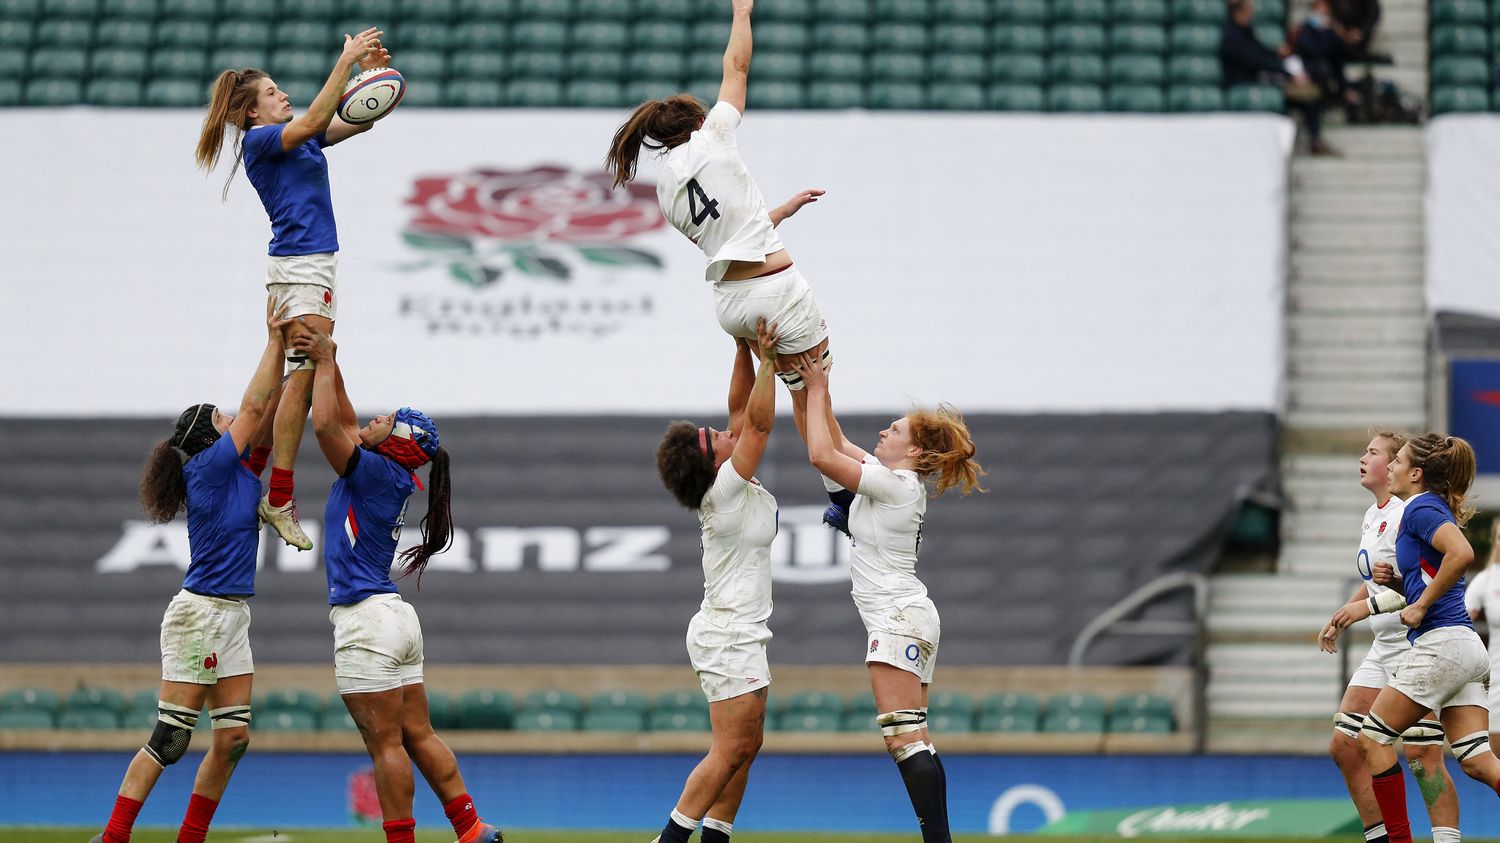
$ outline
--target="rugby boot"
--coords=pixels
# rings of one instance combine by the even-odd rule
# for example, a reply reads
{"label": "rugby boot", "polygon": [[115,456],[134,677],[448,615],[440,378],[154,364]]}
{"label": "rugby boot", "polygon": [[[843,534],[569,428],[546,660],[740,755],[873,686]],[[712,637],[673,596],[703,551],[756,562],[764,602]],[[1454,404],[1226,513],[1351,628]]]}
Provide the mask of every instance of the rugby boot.
{"label": "rugby boot", "polygon": [[103,832],[94,836],[88,843],[103,843],[104,837]]}
{"label": "rugby boot", "polygon": [[295,499],[290,500],[282,507],[273,507],[269,502],[268,496],[263,496],[258,506],[257,514],[262,521],[270,525],[287,544],[303,550],[312,550],[313,543],[300,526]]}
{"label": "rugby boot", "polygon": [[456,843],[503,843],[504,839],[502,830],[482,820],[471,829],[469,834]]}

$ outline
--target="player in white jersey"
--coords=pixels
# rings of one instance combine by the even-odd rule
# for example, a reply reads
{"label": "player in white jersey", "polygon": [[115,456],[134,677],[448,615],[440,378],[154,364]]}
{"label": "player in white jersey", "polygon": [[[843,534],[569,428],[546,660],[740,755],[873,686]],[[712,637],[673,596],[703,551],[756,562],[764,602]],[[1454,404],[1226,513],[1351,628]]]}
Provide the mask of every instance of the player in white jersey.
{"label": "player in white jersey", "polygon": [[1465,606],[1472,620],[1485,619],[1490,626],[1489,641],[1489,652],[1491,660],[1491,682],[1488,693],[1489,709],[1489,728],[1492,744],[1500,744],[1500,680],[1500,619],[1500,563],[1500,519],[1496,519],[1492,531],[1490,553],[1485,567],[1469,582],[1465,596]]}
{"label": "player in white jersey", "polygon": [[783,359],[779,375],[793,392],[794,409],[800,429],[805,403],[800,377],[784,362],[788,355],[810,352],[829,365],[827,325],[807,284],[777,234],[778,224],[824,193],[816,188],[803,191],[770,211],[740,155],[735,134],[744,113],[752,43],[750,18],[753,0],[734,0],[732,28],[723,63],[723,76],[717,103],[709,112],[690,94],[642,103],[615,133],[606,162],[618,186],[634,178],[641,149],[662,151],[663,163],[656,190],[665,218],[704,252],[709,262],[705,278],[712,283],[717,317],[722,328],[733,336],[753,341],[759,319],[778,325],[778,351]]}
{"label": "player in white jersey", "polygon": [[[1365,831],[1367,842],[1386,843],[1386,830],[1372,786],[1372,780],[1357,739],[1374,700],[1387,683],[1398,662],[1410,648],[1406,628],[1395,613],[1372,614],[1368,620],[1376,639],[1351,678],[1334,719],[1334,732],[1328,751],[1340,769]],[[1395,431],[1372,431],[1373,435],[1359,462],[1361,485],[1376,498],[1364,516],[1360,546],[1356,558],[1356,570],[1364,581],[1349,602],[1360,603],[1392,590],[1376,581],[1376,568],[1382,565],[1395,565],[1395,543],[1405,502],[1390,493],[1388,466],[1407,438]],[[1441,722],[1430,712],[1402,737],[1407,762],[1423,793],[1431,821],[1435,843],[1454,843],[1459,840],[1457,795],[1443,760],[1443,731]],[[1341,628],[1330,622],[1320,639],[1320,646],[1331,654]]]}
{"label": "player in white jersey", "polygon": [[805,428],[810,461],[829,481],[856,493],[849,507],[848,525],[853,539],[851,556],[852,596],[868,633],[865,656],[878,711],[877,722],[904,781],[926,843],[950,842],[945,773],[926,728],[927,706],[940,636],[939,615],[915,569],[927,503],[927,479],[933,479],[935,496],[956,485],[965,495],[980,487],[981,466],[974,458],[976,449],[961,415],[950,406],[911,412],[881,432],[872,456],[846,440],[830,406],[827,372],[813,356],[804,354],[793,362],[806,383],[808,413]]}
{"label": "player in white jersey", "polygon": [[703,843],[727,843],[747,782],[749,768],[761,744],[770,675],[766,651],[771,635],[767,622],[772,611],[770,549],[778,528],[777,500],[754,478],[775,418],[776,327],[758,324],[759,370],[751,366],[751,343],[739,338],[730,386],[728,430],[717,431],[685,421],[672,422],[655,453],[661,480],[678,502],[697,513],[701,527],[705,594],[699,611],[689,624],[686,647],[709,704],[713,741],[710,751],[691,773],[659,839],[663,843],[685,843],[701,821]]}

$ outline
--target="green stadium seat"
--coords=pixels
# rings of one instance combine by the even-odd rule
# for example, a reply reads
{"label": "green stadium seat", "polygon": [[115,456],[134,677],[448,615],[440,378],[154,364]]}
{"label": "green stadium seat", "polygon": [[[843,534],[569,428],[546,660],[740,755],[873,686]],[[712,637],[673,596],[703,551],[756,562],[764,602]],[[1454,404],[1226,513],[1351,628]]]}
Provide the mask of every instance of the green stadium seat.
{"label": "green stadium seat", "polygon": [[263,711],[286,710],[299,710],[316,714],[325,708],[325,702],[312,692],[300,689],[284,689],[259,694],[253,703],[256,717]]}
{"label": "green stadium seat", "polygon": [[[720,75],[708,76],[691,76],[687,85],[669,93],[687,92],[691,94],[701,102],[711,106],[716,103],[722,81]],[[641,89],[637,88],[637,92]]]}
{"label": "green stadium seat", "polygon": [[[340,15],[339,0],[283,0],[279,4],[277,15],[284,18],[290,18],[299,17],[306,20],[331,21]],[[245,7],[241,6],[241,13]],[[265,0],[266,3],[274,0]]]}
{"label": "green stadium seat", "polygon": [[635,0],[579,0],[577,10],[578,19],[584,21],[626,21],[632,17],[632,10]]}
{"label": "green stadium seat", "polygon": [[1256,4],[1255,16],[1258,22],[1284,25],[1287,21],[1286,4],[1281,0],[1262,0]]}
{"label": "green stadium seat", "polygon": [[39,0],[0,0],[0,20],[9,21],[29,21],[39,16],[41,4]]}
{"label": "green stadium seat", "polygon": [[[343,32],[335,32],[331,26],[320,21],[304,20],[287,20],[277,25],[269,45],[277,49],[292,49],[296,48],[320,50],[327,55],[327,63],[331,69],[341,47]],[[398,46],[404,49],[419,46],[432,46],[414,40],[407,31],[413,27],[403,24],[399,29],[386,35],[382,40],[388,42],[387,47]],[[246,46],[263,46],[257,42],[247,41]],[[444,27],[444,38],[441,46],[446,46],[446,31]],[[399,42],[395,36],[400,36]]]}
{"label": "green stadium seat", "polygon": [[175,20],[184,20],[211,21],[217,17],[219,3],[215,0],[163,0],[161,10],[161,16],[166,19]]}
{"label": "green stadium seat", "polygon": [[[34,55],[32,77],[26,88],[26,99],[29,105],[60,105],[75,104],[82,101],[82,87],[79,81],[84,74],[83,69],[84,57],[82,53],[62,52],[60,56],[69,56],[70,60],[65,67],[61,62],[39,63]],[[75,66],[70,59],[76,59],[77,72],[67,72]],[[46,53],[53,51],[40,51]]]}
{"label": "green stadium seat", "polygon": [[1172,721],[1168,718],[1156,716],[1126,712],[1116,712],[1111,714],[1105,726],[1109,733],[1161,734],[1174,732]]}
{"label": "green stadium seat", "polygon": [[852,51],[863,51],[868,48],[869,40],[868,28],[863,25],[844,22],[817,23],[812,30],[812,47],[817,50]]}
{"label": "green stadium seat", "polygon": [[789,711],[776,720],[777,731],[812,732],[835,732],[840,731],[842,715],[824,711]]}
{"label": "green stadium seat", "polygon": [[0,79],[0,107],[13,107],[22,105],[24,100],[24,88],[19,79]]}
{"label": "green stadium seat", "polygon": [[1289,40],[1286,28],[1283,24],[1272,22],[1256,23],[1253,29],[1256,39],[1266,46],[1274,49],[1278,48]]}
{"label": "green stadium seat", "polygon": [[1170,50],[1175,54],[1197,54],[1217,58],[1220,40],[1220,31],[1218,26],[1199,24],[1197,25],[1179,25],[1172,28],[1170,35]]}
{"label": "green stadium seat", "polygon": [[204,76],[208,72],[207,55],[200,50],[168,48],[154,51],[151,55],[149,62],[152,76],[166,76],[186,79]]}
{"label": "green stadium seat", "polygon": [[465,24],[456,28],[452,35],[452,48],[458,51],[497,51],[505,49],[509,44],[509,28],[507,24],[493,21],[479,21]]}
{"label": "green stadium seat", "polygon": [[506,59],[500,53],[459,50],[448,54],[448,69],[451,77],[461,79],[472,79],[486,81],[498,81],[504,78],[506,71]]}
{"label": "green stadium seat", "polygon": [[760,24],[754,28],[754,38],[756,54],[755,59],[759,61],[759,54],[762,50],[773,51],[806,51],[810,43],[810,30],[801,23],[772,23]]}
{"label": "green stadium seat", "polygon": [[25,50],[30,48],[34,41],[35,34],[33,25],[30,21],[18,20],[0,20],[0,48]]}
{"label": "green stadium seat", "polygon": [[1166,51],[1167,43],[1166,30],[1160,26],[1148,24],[1136,24],[1124,26],[1117,25],[1110,30],[1109,45],[1111,51],[1120,53],[1159,54]]}
{"label": "green stadium seat", "polygon": [[580,720],[580,728],[585,731],[606,732],[633,732],[644,731],[646,727],[646,716],[644,710],[621,708],[605,708],[597,709],[591,708]]}
{"label": "green stadium seat", "polygon": [[[690,25],[688,43],[682,49],[716,49],[722,57],[731,29],[729,20],[710,20],[708,21],[698,21]],[[671,21],[665,23],[680,23],[680,21]]]}
{"label": "green stadium seat", "polygon": [[[809,20],[808,0],[757,0],[754,12],[757,19],[770,22],[785,21],[803,22]],[[699,14],[723,14],[722,6],[718,9],[703,8]],[[710,7],[716,4],[704,3],[703,7]]]}
{"label": "green stadium seat", "polygon": [[925,53],[892,53],[881,55],[871,66],[870,78],[875,81],[921,83],[927,77],[927,61]]}
{"label": "green stadium seat", "polygon": [[1016,692],[1010,692],[988,696],[981,702],[980,711],[987,714],[998,713],[1022,713],[1039,714],[1041,707],[1040,701],[1034,696],[1029,694]]}
{"label": "green stadium seat", "polygon": [[295,709],[283,709],[265,712],[255,711],[251,721],[251,729],[259,731],[309,732],[318,730],[318,715],[313,712]]}
{"label": "green stadium seat", "polygon": [[1017,710],[1015,711],[984,711],[976,718],[976,731],[985,732],[1020,733],[1034,733],[1040,729],[1039,715],[1033,710]]}
{"label": "green stadium seat", "polygon": [[584,50],[623,50],[629,42],[629,29],[625,23],[613,20],[584,20],[576,23],[572,30],[572,46],[575,51]]}
{"label": "green stadium seat", "polygon": [[801,82],[807,74],[806,58],[802,52],[767,52],[756,54],[753,60],[752,80]]}
{"label": "green stadium seat", "polygon": [[1144,715],[1173,719],[1175,715],[1175,707],[1169,698],[1157,695],[1142,693],[1120,696],[1111,703],[1111,713],[1115,715],[1121,714]]}
{"label": "green stadium seat", "polygon": [[614,690],[594,694],[588,701],[588,711],[621,710],[634,711],[643,713],[648,709],[649,704],[645,696],[637,692],[624,690]]}
{"label": "green stadium seat", "polygon": [[323,731],[358,732],[358,726],[345,705],[337,708],[330,707],[323,712],[318,719],[318,728]]}
{"label": "green stadium seat", "polygon": [[93,21],[85,20],[48,19],[40,22],[36,25],[34,45],[44,47],[55,47],[79,49],[85,49],[93,42],[94,26]]}
{"label": "green stadium seat", "polygon": [[1097,54],[1055,53],[1048,58],[1048,76],[1052,83],[1066,83],[1099,84],[1105,80],[1105,65],[1103,57]]}
{"label": "green stadium seat", "polygon": [[939,713],[947,714],[961,717],[972,718],[975,708],[974,700],[969,695],[955,692],[940,692],[929,696],[929,716]]}
{"label": "green stadium seat", "polygon": [[959,54],[963,53],[982,54],[989,50],[989,30],[978,24],[965,23],[961,24],[943,23],[932,27],[931,47],[935,57],[947,54]]}
{"label": "green stadium seat", "polygon": [[80,20],[91,20],[99,15],[101,5],[100,0],[43,0],[41,8],[44,17]]}
{"label": "green stadium seat", "polygon": [[1488,110],[1490,106],[1490,93],[1486,88],[1473,86],[1443,86],[1433,85],[1431,107],[1433,114],[1464,112],[1480,112]]}
{"label": "green stadium seat", "polygon": [[521,20],[512,26],[510,33],[511,48],[518,50],[561,50],[566,46],[568,38],[568,28],[566,24],[558,21],[538,20]]}
{"label": "green stadium seat", "polygon": [[695,731],[711,731],[711,722],[707,710],[665,710],[657,709],[649,715],[647,725],[650,731],[674,732]]}
{"label": "green stadium seat", "polygon": [[[837,21],[863,24],[869,22],[873,6],[866,0],[813,0],[813,19],[820,21]],[[1044,0],[1024,0],[1028,2],[1044,2]]]}
{"label": "green stadium seat", "polygon": [[0,711],[33,710],[41,710],[55,714],[61,707],[62,701],[59,695],[49,690],[37,688],[23,688],[10,691],[0,697]]}
{"label": "green stadium seat", "polygon": [[858,711],[852,710],[845,713],[840,721],[840,731],[847,732],[878,732],[880,727],[876,723],[876,714],[872,711]]}
{"label": "green stadium seat", "polygon": [[[96,78],[89,81],[85,89],[85,101],[91,105],[106,107],[132,107],[140,105],[143,99],[143,86],[139,79],[110,78],[100,79]],[[147,722],[154,721],[157,713],[151,710]]]}
{"label": "green stadium seat", "polygon": [[244,69],[249,68],[264,69],[269,66],[269,54],[264,50],[229,48],[216,50],[210,54],[208,62],[210,73],[216,73],[226,69]]}
{"label": "green stadium seat", "polygon": [[[131,708],[122,716],[120,728],[147,732],[154,731],[158,718],[158,712],[154,709],[147,710]],[[142,88],[141,83],[122,80],[123,84],[134,85],[135,100],[117,103],[109,102],[95,102],[95,84],[107,80],[93,80],[86,87],[85,97],[91,105],[107,107],[115,106],[128,107],[141,104]],[[104,95],[100,93],[99,98],[104,99]]]}
{"label": "green stadium seat", "polygon": [[436,108],[444,105],[446,96],[446,86],[441,78],[408,78],[408,84],[403,95],[402,104],[409,107],[422,108]]}
{"label": "green stadium seat", "polygon": [[155,30],[155,44],[157,48],[168,47],[190,48],[204,50],[213,44],[211,24],[203,20],[178,20],[165,20],[159,23]]}
{"label": "green stadium seat", "polygon": [[871,45],[874,50],[882,52],[904,52],[923,51],[928,49],[928,30],[923,25],[906,23],[878,23],[871,29]]}
{"label": "green stadium seat", "polygon": [[1106,42],[1105,31],[1102,27],[1079,25],[1053,26],[1049,33],[1049,48],[1054,53],[1082,53],[1103,54]]}
{"label": "green stadium seat", "polygon": [[1108,62],[1107,72],[1110,85],[1146,85],[1159,86],[1165,81],[1166,75],[1165,63],[1159,55],[1112,55]]}
{"label": "green stadium seat", "polygon": [[776,81],[760,80],[751,82],[748,93],[748,101],[751,106],[760,109],[797,109],[805,107],[806,95],[803,83],[796,80],[788,80]]}
{"label": "green stadium seat", "polygon": [[993,11],[995,21],[1006,24],[1046,24],[1050,18],[1050,12],[1047,0],[1004,0],[995,4]]}
{"label": "green stadium seat", "polygon": [[[245,48],[268,49],[271,43],[273,31],[266,21],[241,19],[220,21],[215,27],[213,37],[213,44],[228,45]],[[299,46],[295,44],[284,44],[279,37],[277,41],[278,47]],[[322,46],[326,46],[329,42],[325,39]]]}
{"label": "green stadium seat", "polygon": [[[53,713],[40,709],[20,709],[14,710],[0,711],[0,729],[36,730],[41,729],[52,729],[56,727],[56,720]],[[0,88],[0,104],[15,105],[20,104],[19,98],[14,102],[7,102],[8,98]]]}
{"label": "green stadium seat", "polygon": [[[95,42],[97,47],[114,46],[130,47],[144,49],[153,42],[153,28],[150,23],[142,20],[118,19],[107,19],[100,22],[95,34]],[[0,46],[4,45],[6,24],[0,21]]]}
{"label": "green stadium seat", "polygon": [[96,688],[78,688],[69,695],[65,702],[65,710],[96,708],[112,711],[117,713],[126,710],[127,702],[123,694],[112,689]]}
{"label": "green stadium seat", "polygon": [[[283,81],[280,77],[299,78],[325,76],[331,71],[333,63],[323,52],[303,49],[288,49],[274,51],[270,56],[267,70],[279,83]],[[403,58],[402,68],[407,67]]]}
{"label": "green stadium seat", "polygon": [[1457,55],[1467,55],[1486,56],[1489,50],[1489,40],[1486,30],[1480,26],[1448,24],[1433,24],[1431,31],[1431,46],[1434,56]]}
{"label": "green stadium seat", "polygon": [[574,0],[517,0],[514,16],[520,20],[567,20],[573,18],[575,11],[575,5]]}
{"label": "green stadium seat", "polygon": [[894,21],[921,24],[927,23],[932,15],[931,0],[874,0],[874,20],[879,21]]}
{"label": "green stadium seat", "polygon": [[694,78],[707,78],[712,77],[718,80],[722,80],[722,69],[723,51],[716,49],[694,51],[688,55],[687,64],[687,74]]}
{"label": "green stadium seat", "polygon": [[[396,0],[339,0],[336,17],[363,17],[367,16],[373,21],[379,21],[387,24],[394,23],[398,18],[397,13]],[[288,2],[294,3],[298,0],[288,0]]]}
{"label": "green stadium seat", "polygon": [[931,78],[936,82],[981,83],[988,80],[989,72],[985,58],[981,55],[973,53],[938,53],[933,56],[930,69]]}
{"label": "green stadium seat", "polygon": [[1105,722],[1104,716],[1100,714],[1077,712],[1059,711],[1049,713],[1042,718],[1041,731],[1045,733],[1086,734],[1095,734],[1104,732]]}
{"label": "green stadium seat", "polygon": [[154,107],[196,107],[206,104],[208,98],[205,86],[196,80],[172,79],[151,79],[147,81],[144,95],[146,105]]}
{"label": "green stadium seat", "polygon": [[807,103],[810,107],[820,109],[838,109],[861,108],[864,103],[864,86],[858,82],[823,79],[817,79],[808,85]]}
{"label": "green stadium seat", "polygon": [[1227,17],[1227,4],[1222,0],[1171,0],[1171,19],[1178,24],[1221,24]]}
{"label": "green stadium seat", "polygon": [[1435,24],[1469,24],[1482,25],[1487,24],[1490,18],[1488,4],[1483,0],[1432,0],[1430,7],[1430,21]]}
{"label": "green stadium seat", "polygon": [[[91,56],[90,75],[130,79],[138,79],[146,75],[147,65],[147,57],[144,51],[130,49],[108,48],[94,51]],[[0,73],[12,74],[21,72],[19,68],[8,68],[3,66],[3,58],[8,55],[16,55],[24,60],[24,55],[7,53],[0,53]]]}
{"label": "green stadium seat", "polygon": [[[502,22],[514,19],[517,13],[516,0],[459,0],[458,11],[460,20],[464,21],[464,27],[480,22]],[[362,0],[346,0],[350,2],[358,3]]]}
{"label": "green stadium seat", "polygon": [[1225,101],[1227,109],[1231,111],[1274,112],[1283,112],[1285,108],[1284,90],[1279,85],[1237,85],[1229,88],[1226,94]]}
{"label": "green stadium seat", "polygon": [[406,78],[428,80],[446,78],[448,71],[448,53],[436,50],[407,50],[402,53],[400,69]]}
{"label": "green stadium seat", "polygon": [[1433,59],[1431,70],[1431,78],[1434,85],[1478,86],[1482,87],[1488,85],[1494,77],[1491,71],[1489,63],[1483,59],[1475,56],[1438,56]]}
{"label": "green stadium seat", "polygon": [[[568,77],[572,79],[595,79],[616,80],[624,77],[626,64],[625,54],[617,51],[586,51],[576,50],[569,53],[566,60]],[[501,74],[497,73],[487,74],[483,73],[471,74],[463,74],[475,78],[496,78]]]}
{"label": "green stadium seat", "polygon": [[1110,5],[1111,20],[1116,23],[1133,23],[1164,24],[1170,19],[1166,0],[1111,0]]}
{"label": "green stadium seat", "polygon": [[866,63],[865,56],[859,53],[837,52],[818,52],[811,57],[809,78],[816,81],[839,81],[862,82],[866,74]]}
{"label": "green stadium seat", "polygon": [[522,703],[522,710],[561,710],[579,714],[583,708],[583,703],[578,694],[569,691],[548,689],[529,693],[525,696]]}
{"label": "green stadium seat", "polygon": [[936,0],[933,17],[934,21],[942,21],[973,25],[989,24],[993,16],[992,4],[987,0]]}
{"label": "green stadium seat", "polygon": [[[427,688],[426,693],[430,720],[435,729],[441,730],[458,728],[459,723],[456,705],[452,696],[446,692]],[[499,82],[489,82],[494,86],[499,89]],[[494,104],[498,105],[501,101],[497,98]]]}
{"label": "green stadium seat", "polygon": [[[458,721],[463,729],[476,729],[497,730],[510,728],[515,708],[514,698],[508,694],[485,690],[477,690],[464,693],[457,700]],[[547,105],[555,105],[562,95],[559,88],[557,95]],[[513,102],[507,90],[507,102]]]}
{"label": "green stadium seat", "polygon": [[1115,112],[1140,113],[1157,113],[1166,111],[1166,99],[1163,90],[1159,85],[1143,84],[1110,85],[1106,98],[1108,110]]}
{"label": "green stadium seat", "polygon": [[1106,0],[1053,0],[1052,9],[1052,19],[1055,24],[1102,24],[1110,18]]}
{"label": "green stadium seat", "polygon": [[1216,57],[1196,55],[1173,55],[1168,62],[1168,79],[1175,84],[1204,85],[1219,85],[1221,77],[1221,64]]}
{"label": "green stadium seat", "polygon": [[779,714],[804,713],[824,713],[836,715],[842,715],[845,709],[844,699],[838,695],[822,691],[804,691],[785,697],[777,708]]}
{"label": "green stadium seat", "polygon": [[1062,713],[1075,714],[1096,715],[1102,719],[1107,710],[1107,705],[1104,699],[1094,694],[1084,693],[1067,694],[1057,695],[1049,699],[1045,707],[1045,714],[1049,716]]}
{"label": "green stadium seat", "polygon": [[870,85],[867,94],[867,106],[876,109],[905,110],[921,110],[927,108],[926,91],[921,84],[913,82],[877,82]]}
{"label": "green stadium seat", "polygon": [[143,711],[149,713],[154,719],[158,712],[159,696],[157,689],[148,689],[139,691],[131,695],[127,702],[127,710],[132,713]]}
{"label": "green stadium seat", "polygon": [[[305,109],[316,97],[326,82],[326,77],[281,75],[275,76],[278,86],[287,96],[294,109]],[[403,97],[403,103],[409,105],[412,101],[412,86],[409,81]]]}
{"label": "green stadium seat", "polygon": [[[263,19],[269,22],[278,19],[282,14],[283,10],[278,0],[236,0],[232,8],[221,10],[226,17],[230,16],[240,18]],[[302,17],[296,13],[284,15],[287,17]]]}
{"label": "green stadium seat", "polygon": [[988,92],[989,108],[1000,111],[1037,112],[1045,110],[1046,100],[1045,89],[1038,84],[1029,84],[1002,82],[991,85]]}
{"label": "green stadium seat", "polygon": [[[385,33],[384,40],[388,49],[393,46],[397,46],[393,39],[399,37],[399,24],[394,24],[369,15],[356,15],[337,19],[329,26],[329,31],[337,36],[340,41],[344,34],[354,34],[365,31],[373,26],[379,26]],[[316,46],[331,49],[326,43]],[[337,53],[331,53],[332,58],[336,58]]]}
{"label": "green stadium seat", "polygon": [[0,78],[19,78],[24,77],[27,64],[27,53],[23,50],[0,50]]}
{"label": "green stadium seat", "polygon": [[[686,24],[666,21],[647,21],[632,25],[630,32],[630,42],[633,47],[639,49],[674,50],[682,51],[694,48],[697,44],[689,41],[689,31]],[[713,45],[718,48],[722,57],[725,42],[717,42]]]}
{"label": "green stadium seat", "polygon": [[445,50],[451,46],[452,36],[452,28],[447,24],[431,21],[403,22],[388,39],[388,47],[394,55],[399,48],[403,54],[414,49],[431,50]]}
{"label": "green stadium seat", "polygon": [[412,21],[421,20],[439,22],[447,22],[454,19],[456,15],[456,6],[453,0],[398,0],[397,7],[397,14],[402,21]]}
{"label": "green stadium seat", "polygon": [[1046,27],[1032,24],[1002,24],[996,26],[991,33],[993,49],[998,53],[1033,53],[1040,54],[1046,51],[1048,43],[1048,31]]}
{"label": "green stadium seat", "polygon": [[555,52],[516,52],[510,56],[510,76],[515,79],[531,79],[555,81],[561,77],[564,67],[563,53]]}
{"label": "green stadium seat", "polygon": [[952,734],[957,733],[968,733],[974,731],[974,718],[971,713],[954,712],[930,713],[928,717],[927,724],[930,731],[936,733]]}
{"label": "green stadium seat", "polygon": [[694,0],[625,0],[625,4],[636,19],[647,19],[680,21],[690,19],[694,13]]}
{"label": "green stadium seat", "polygon": [[693,690],[666,691],[658,695],[653,702],[653,711],[700,711],[707,713],[708,705],[701,692]]}

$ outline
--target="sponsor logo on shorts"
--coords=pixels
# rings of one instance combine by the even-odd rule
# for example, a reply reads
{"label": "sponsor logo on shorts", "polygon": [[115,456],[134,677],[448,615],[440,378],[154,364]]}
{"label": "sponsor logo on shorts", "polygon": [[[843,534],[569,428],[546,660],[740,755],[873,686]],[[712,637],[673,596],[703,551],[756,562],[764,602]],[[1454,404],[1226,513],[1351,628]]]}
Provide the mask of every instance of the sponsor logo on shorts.
{"label": "sponsor logo on shorts", "polygon": [[905,655],[908,660],[915,662],[919,661],[921,653],[919,646],[915,644],[908,644],[905,650]]}
{"label": "sponsor logo on shorts", "polygon": [[876,652],[879,646],[879,639],[872,639],[870,645],[869,652],[872,653]]}
{"label": "sponsor logo on shorts", "polygon": [[209,656],[205,658],[203,662],[203,668],[207,671],[215,671],[218,663],[216,651]]}

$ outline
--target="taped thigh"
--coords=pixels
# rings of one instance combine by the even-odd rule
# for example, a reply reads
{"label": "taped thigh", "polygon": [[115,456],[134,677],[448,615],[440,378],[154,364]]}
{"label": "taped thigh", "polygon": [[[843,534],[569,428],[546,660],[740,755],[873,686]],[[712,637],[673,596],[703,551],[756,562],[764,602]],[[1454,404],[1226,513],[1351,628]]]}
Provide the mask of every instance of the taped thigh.
{"label": "taped thigh", "polygon": [[250,705],[235,705],[210,710],[211,726],[213,730],[243,727],[249,727],[252,714]]}
{"label": "taped thigh", "polygon": [[1455,756],[1461,763],[1470,758],[1492,751],[1489,739],[1489,732],[1479,731],[1470,734],[1452,743],[1452,748]]}
{"label": "taped thigh", "polygon": [[1444,739],[1444,731],[1440,721],[1433,719],[1423,719],[1402,734],[1402,740],[1407,746],[1424,748],[1430,746],[1441,747]]}
{"label": "taped thigh", "polygon": [[1366,716],[1361,733],[1369,736],[1375,743],[1388,747],[1393,745],[1400,735],[1395,731],[1381,718],[1372,712]]}
{"label": "taped thigh", "polygon": [[1357,713],[1340,711],[1334,716],[1334,730],[1338,733],[1343,735],[1351,740],[1357,740],[1365,721],[1365,715]]}

